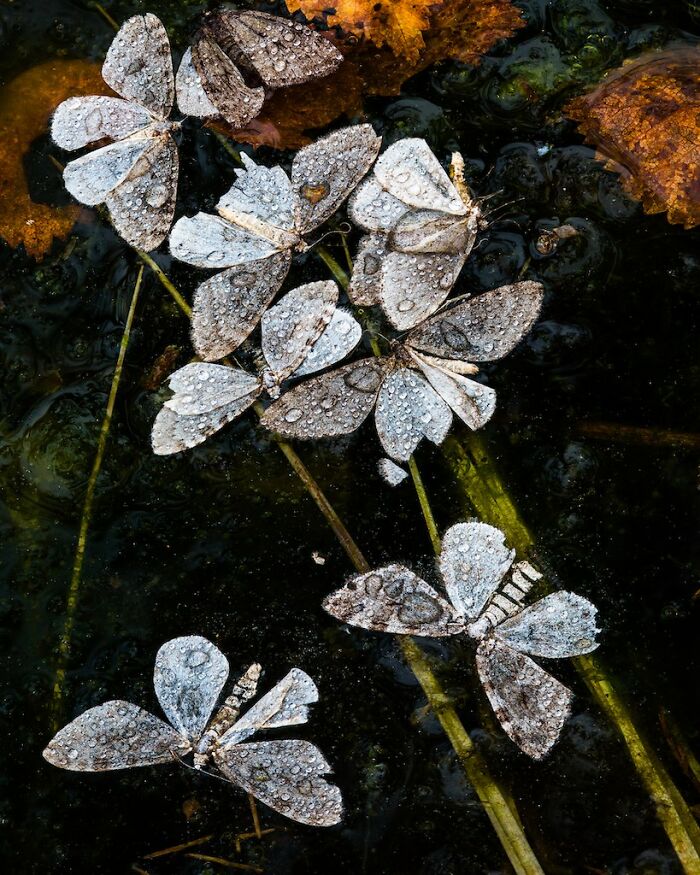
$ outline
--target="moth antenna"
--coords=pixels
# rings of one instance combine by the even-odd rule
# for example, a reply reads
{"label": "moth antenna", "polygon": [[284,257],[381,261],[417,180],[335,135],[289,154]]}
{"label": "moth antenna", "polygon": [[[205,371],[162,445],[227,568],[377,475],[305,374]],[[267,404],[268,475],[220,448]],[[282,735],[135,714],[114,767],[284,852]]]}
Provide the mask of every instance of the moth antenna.
{"label": "moth antenna", "polygon": [[230,785],[232,782],[221,776],[206,769],[196,768],[186,762],[176,753],[172,751],[173,758],[186,768],[199,774],[203,774],[207,776],[221,781]]}
{"label": "moth antenna", "polygon": [[327,238],[336,234],[343,238],[352,229],[348,222],[344,222],[338,228],[328,231],[315,241],[308,243],[307,248],[310,249],[318,245]]}

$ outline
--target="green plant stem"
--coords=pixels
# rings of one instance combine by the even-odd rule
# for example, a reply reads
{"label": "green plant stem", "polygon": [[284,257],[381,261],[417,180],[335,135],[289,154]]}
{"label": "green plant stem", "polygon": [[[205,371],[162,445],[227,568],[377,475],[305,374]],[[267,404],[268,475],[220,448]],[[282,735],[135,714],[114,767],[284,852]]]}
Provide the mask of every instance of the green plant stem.
{"label": "green plant stem", "polygon": [[[637,727],[626,702],[598,658],[588,655],[572,660],[598,705],[616,728],[626,747],[639,776],[654,804],[659,819],[686,873],[700,874],[700,829],[688,806],[659,758]],[[451,435],[442,446],[448,465],[461,486],[466,499],[479,518],[500,528],[521,557],[531,556],[535,549],[535,540],[506,489],[482,436],[471,432],[463,441]]]}
{"label": "green plant stem", "polygon": [[426,525],[433,549],[436,555],[439,555],[441,548],[441,541],[439,533],[420,472],[413,456],[410,456],[408,463],[409,469]]}
{"label": "green plant stem", "polygon": [[52,725],[58,729],[67,666],[75,623],[75,616],[78,605],[88,533],[91,520],[97,482],[104,456],[125,358],[129,342],[141,286],[144,269],[141,265],[137,276],[115,366],[106,408],[98,438],[95,456],[88,482],[82,510],[77,545],[67,597],[66,612],[63,630],[58,645],[58,657],[52,697]]}
{"label": "green plant stem", "polygon": [[175,286],[162,269],[149,254],[136,248],[136,252],[140,260],[151,269],[159,281],[172,297],[177,305],[188,318],[191,318],[192,310],[190,306]]}

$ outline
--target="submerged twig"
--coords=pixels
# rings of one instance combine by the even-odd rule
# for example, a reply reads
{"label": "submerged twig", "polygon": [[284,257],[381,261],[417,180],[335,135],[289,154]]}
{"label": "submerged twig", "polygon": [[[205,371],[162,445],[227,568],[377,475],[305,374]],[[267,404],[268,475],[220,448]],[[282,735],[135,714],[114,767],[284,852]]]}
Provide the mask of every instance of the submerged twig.
{"label": "submerged twig", "polygon": [[63,631],[59,640],[57,666],[53,690],[51,712],[54,729],[58,728],[60,709],[78,602],[89,527],[91,520],[97,480],[100,472],[110,429],[116,398],[120,382],[142,281],[144,266],[139,269],[134,287],[111,384],[107,405],[98,438],[96,453],[88,482],[81,516],[78,540],[67,597],[66,612]]}
{"label": "submerged twig", "polygon": [[[661,761],[638,729],[624,699],[598,658],[586,654],[575,659],[574,663],[597,703],[617,729],[627,748],[635,768],[654,803],[658,817],[687,873],[700,873],[700,829],[689,808]],[[462,442],[452,435],[443,444],[444,455],[467,500],[480,519],[496,526],[504,532],[509,543],[523,559],[532,554],[535,548],[534,538],[524,522],[500,477],[483,438],[476,433],[470,433]]]}
{"label": "submerged twig", "polygon": [[700,449],[700,434],[645,427],[633,426],[602,422],[587,421],[577,423],[576,432],[582,436],[607,442],[660,447],[677,447],[689,449]]}
{"label": "submerged twig", "polygon": [[182,852],[184,850],[204,844],[210,841],[214,838],[214,834],[210,834],[205,836],[172,846],[167,847],[154,852],[149,853],[143,856],[143,860],[150,860]]}
{"label": "submerged twig", "polygon": [[186,857],[206,862],[214,863],[222,866],[228,868],[259,873],[263,873],[264,870],[249,864],[240,863],[214,856],[195,853],[185,853]]}

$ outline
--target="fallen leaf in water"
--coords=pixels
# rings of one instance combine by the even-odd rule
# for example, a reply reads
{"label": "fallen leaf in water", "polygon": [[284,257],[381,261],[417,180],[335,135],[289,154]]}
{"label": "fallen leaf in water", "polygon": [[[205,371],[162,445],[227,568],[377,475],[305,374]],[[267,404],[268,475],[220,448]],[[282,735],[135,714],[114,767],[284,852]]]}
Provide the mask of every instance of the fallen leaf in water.
{"label": "fallen leaf in water", "polygon": [[[68,234],[82,208],[72,205],[59,207],[36,203],[31,200],[22,159],[33,141],[44,133],[53,110],[68,97],[77,95],[109,93],[101,78],[99,65],[89,61],[53,59],[23,72],[0,91],[0,236],[14,248],[23,243],[28,254],[39,259],[48,251],[55,237],[62,238]],[[48,165],[47,173],[57,172]]]}
{"label": "fallen leaf in water", "polygon": [[691,228],[700,224],[700,64],[700,48],[684,46],[660,52],[648,53],[614,71],[593,91],[570,102],[564,112],[577,123],[586,140],[597,147],[600,159],[606,161],[606,167],[621,174],[624,188],[632,197],[641,200],[646,213],[668,212],[668,221]]}
{"label": "fallen leaf in water", "polygon": [[[363,115],[363,96],[389,96],[399,94],[406,80],[436,63],[450,59],[473,64],[499,40],[509,37],[525,23],[519,10],[508,0],[456,0],[445,5],[433,4],[429,28],[421,34],[422,47],[416,56],[397,55],[386,45],[379,48],[367,39],[360,42],[327,32],[326,36],[336,44],[346,59],[333,75],[310,85],[295,86],[277,92],[267,101],[261,115],[245,129],[233,132],[217,121],[213,126],[239,141],[282,149],[296,149],[311,142],[313,134],[341,116],[348,118]],[[313,15],[313,8],[339,8],[310,2],[307,17]],[[290,12],[299,7],[299,0],[290,0]]]}

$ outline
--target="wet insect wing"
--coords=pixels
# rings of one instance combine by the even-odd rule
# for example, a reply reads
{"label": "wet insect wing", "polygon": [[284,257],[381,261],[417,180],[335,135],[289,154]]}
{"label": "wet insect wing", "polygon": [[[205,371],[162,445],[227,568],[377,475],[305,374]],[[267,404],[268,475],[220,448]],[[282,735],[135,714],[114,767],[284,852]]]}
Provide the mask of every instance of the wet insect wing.
{"label": "wet insect wing", "polygon": [[340,822],[344,813],[340,789],[326,780],[324,776],[331,772],[331,768],[316,745],[304,740],[280,740],[244,744],[215,749],[213,756],[216,764],[225,776],[274,810],[296,821],[313,826],[331,826]]}
{"label": "wet insect wing", "polygon": [[390,234],[390,247],[397,251],[408,253],[447,253],[466,257],[473,247],[478,229],[475,217],[471,222],[466,219],[455,221],[455,216],[431,210],[408,211],[394,225]]}
{"label": "wet insect wing", "polygon": [[207,16],[206,29],[232,60],[254,71],[268,88],[278,88],[299,84],[328,75],[338,67],[344,58],[329,40],[300,23],[261,12],[220,9]]}
{"label": "wet insect wing", "polygon": [[493,636],[488,636],[479,645],[476,655],[476,662],[478,673],[489,701],[504,730],[520,749],[535,760],[545,756],[557,740],[563,725],[570,713],[571,691],[539,666],[526,655],[515,650]]}
{"label": "wet insect wing", "polygon": [[149,125],[153,120],[152,116],[145,108],[123,99],[105,96],[70,97],[60,104],[54,113],[51,124],[51,137],[60,148],[67,150],[76,150],[103,139],[121,140]]}
{"label": "wet insect wing", "polygon": [[368,231],[387,235],[402,216],[410,211],[410,207],[402,201],[385,191],[372,174],[361,182],[353,193],[348,204],[348,215],[355,224]]}
{"label": "wet insect wing", "polygon": [[408,476],[408,472],[390,459],[384,458],[378,461],[377,465],[378,471],[380,475],[388,485],[395,487],[405,480]]}
{"label": "wet insect wing", "polygon": [[464,631],[464,624],[451,605],[428,584],[404,566],[393,564],[383,568],[353,577],[344,586],[327,597],[323,603],[324,609],[343,622],[373,631],[433,637],[450,636]]}
{"label": "wet insect wing", "polygon": [[373,409],[382,380],[391,363],[390,359],[368,358],[342,366],[335,370],[307,380],[289,390],[277,401],[268,408],[261,420],[263,426],[284,436],[308,439],[337,436],[355,431],[362,423]]}
{"label": "wet insect wing", "polygon": [[376,234],[372,234],[361,237],[355,257],[350,283],[346,291],[351,302],[357,306],[373,306],[380,303],[379,279],[383,260],[387,254],[387,236]]}
{"label": "wet insect wing", "polygon": [[539,316],[543,295],[542,285],[529,280],[515,284],[503,286],[466,300],[443,313],[437,314],[413,330],[406,340],[408,346],[437,356],[481,362],[497,360],[510,352],[530,329]]}
{"label": "wet insect wing", "polygon": [[192,63],[200,84],[208,100],[225,120],[235,128],[245,127],[250,121],[258,115],[264,103],[265,96],[263,87],[249,87],[237,67],[226,54],[209,35],[206,30],[202,30],[191,49]]}
{"label": "wet insect wing", "polygon": [[399,330],[406,330],[418,325],[437,310],[449,294],[465,262],[466,255],[409,253],[389,251],[382,260],[379,278],[379,299],[383,309],[392,325]]}
{"label": "wet insect wing", "polygon": [[194,66],[191,47],[184,52],[175,79],[175,86],[178,109],[183,115],[198,118],[213,118],[219,115],[219,111],[209,99],[202,85],[201,80]]}
{"label": "wet insect wing", "polygon": [[515,551],[506,546],[504,533],[492,526],[476,521],[470,521],[453,525],[444,533],[439,561],[440,569],[448,595],[457,612],[468,619],[476,619],[482,612],[511,566],[515,557]]}
{"label": "wet insect wing", "polygon": [[570,592],[560,591],[548,595],[499,624],[494,631],[496,637],[512,648],[538,657],[551,658],[575,657],[592,651],[598,647],[596,636],[599,631],[596,625],[597,608],[585,598]]}
{"label": "wet insect wing", "polygon": [[355,318],[347,311],[336,307],[331,320],[293,375],[296,379],[324,369],[342,360],[353,351],[360,341],[362,334],[362,328]]}
{"label": "wet insect wing", "polygon": [[114,700],[89,709],[59,731],[49,743],[43,753],[44,759],[54,766],[73,771],[99,772],[133,767],[170,763],[178,756],[185,756],[192,748],[187,738],[163,721],[137,706],[126,701]]}
{"label": "wet insect wing", "polygon": [[90,206],[94,206],[104,202],[111,192],[125,180],[131,170],[153,142],[150,138],[140,135],[136,135],[98,149],[68,163],[64,170],[64,181],[67,191],[80,202]]}
{"label": "wet insect wing", "polygon": [[229,222],[219,216],[200,212],[191,217],[182,217],[174,225],[169,238],[170,251],[175,258],[197,267],[215,269],[219,269],[241,265],[272,256],[279,251],[275,244],[261,236]]}
{"label": "wet insect wing", "polygon": [[135,16],[127,20],[118,31],[107,53],[102,70],[103,80],[121,97],[138,103],[159,119],[165,120],[171,112],[174,99],[174,76],[168,36],[160,20],[151,13],[141,16]]}
{"label": "wet insect wing", "polygon": [[415,361],[435,392],[460,418],[471,430],[477,430],[487,423],[495,411],[496,399],[496,392],[490,387],[466,377],[449,368],[445,368],[430,363],[418,355],[413,354]]}

